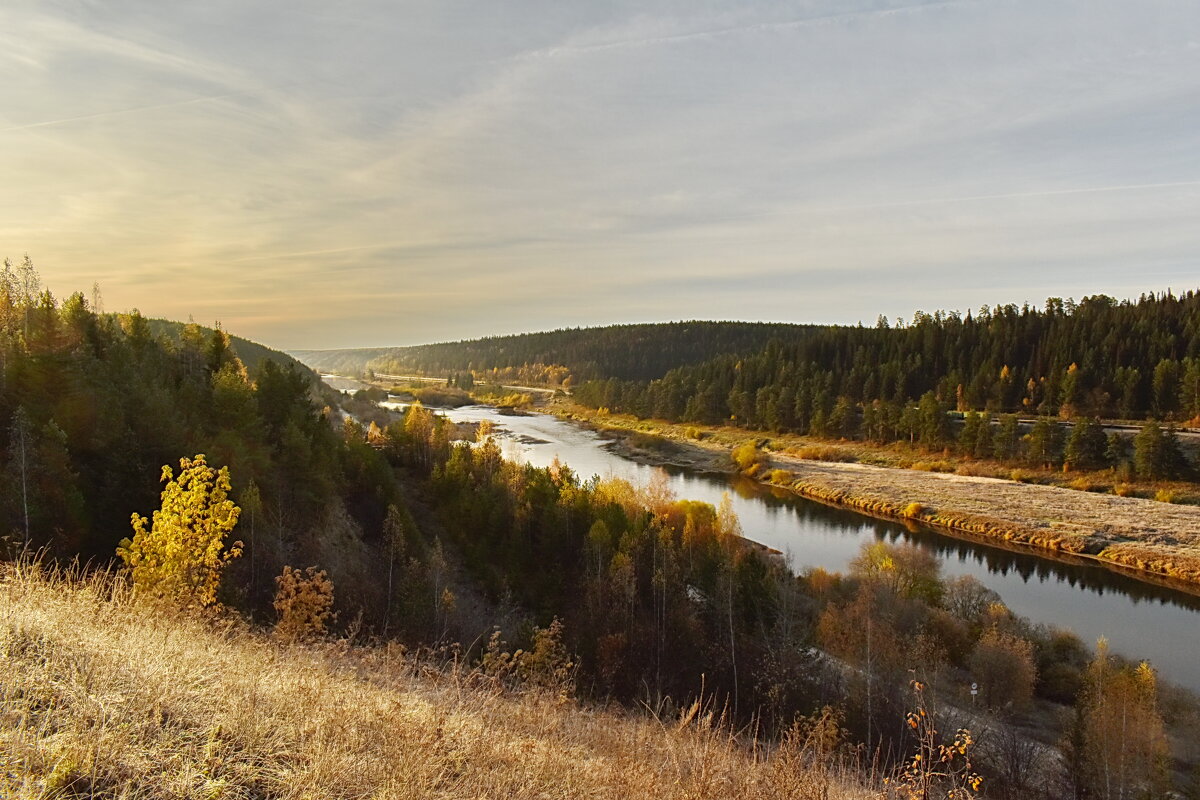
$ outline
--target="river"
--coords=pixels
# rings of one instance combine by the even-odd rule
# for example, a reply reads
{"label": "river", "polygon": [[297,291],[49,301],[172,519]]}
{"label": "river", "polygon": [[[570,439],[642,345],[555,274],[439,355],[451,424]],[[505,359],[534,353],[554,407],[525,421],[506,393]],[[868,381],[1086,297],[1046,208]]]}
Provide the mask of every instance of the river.
{"label": "river", "polygon": [[[699,474],[681,470],[667,470],[669,485],[677,497],[718,504],[728,492],[746,537],[783,552],[795,571],[818,567],[843,573],[866,541],[911,542],[937,556],[944,578],[970,574],[999,595],[1011,610],[1033,621],[1072,630],[1088,644],[1106,636],[1113,651],[1131,658],[1150,660],[1164,678],[1200,692],[1200,597],[1143,582],[1097,565],[1069,562],[962,539],[929,528],[882,520],[801,498],[788,491],[734,476]],[[495,426],[494,434],[507,458],[545,467],[556,458],[584,479],[594,475],[621,477],[639,485],[648,481],[655,469],[611,453],[608,442],[595,433],[548,415],[506,416],[485,405],[437,410],[455,422],[491,421]],[[358,388],[357,382],[329,377],[325,380],[339,390]],[[396,409],[402,404],[384,403]]]}

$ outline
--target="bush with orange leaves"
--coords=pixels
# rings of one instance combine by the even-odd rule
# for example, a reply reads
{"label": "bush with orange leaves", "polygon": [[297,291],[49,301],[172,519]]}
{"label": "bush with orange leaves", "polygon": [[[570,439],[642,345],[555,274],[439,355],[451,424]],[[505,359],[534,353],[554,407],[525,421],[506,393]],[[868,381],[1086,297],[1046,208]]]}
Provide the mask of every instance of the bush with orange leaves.
{"label": "bush with orange leaves", "polygon": [[276,577],[277,590],[273,604],[277,614],[277,620],[274,630],[276,635],[285,640],[294,641],[319,637],[326,632],[328,623],[333,619],[333,583],[329,580],[325,571],[310,567],[302,571],[285,565],[282,574]]}
{"label": "bush with orange leaves", "polygon": [[932,714],[926,707],[923,683],[914,680],[912,684],[916,701],[916,711],[908,713],[906,723],[917,739],[917,751],[899,775],[886,781],[887,789],[885,796],[890,800],[927,800],[934,797],[943,797],[949,800],[973,800],[982,786],[982,777],[972,770],[971,751],[975,743],[969,731],[965,729],[958,730],[953,741],[948,744],[939,742]]}

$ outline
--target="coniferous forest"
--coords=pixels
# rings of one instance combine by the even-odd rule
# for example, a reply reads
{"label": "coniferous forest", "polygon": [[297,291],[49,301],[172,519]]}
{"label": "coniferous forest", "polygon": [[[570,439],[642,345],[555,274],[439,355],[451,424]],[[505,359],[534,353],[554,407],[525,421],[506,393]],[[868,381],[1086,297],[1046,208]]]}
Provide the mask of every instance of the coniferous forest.
{"label": "coniferous forest", "polygon": [[579,401],[647,416],[712,423],[730,420],[749,428],[804,431],[826,428],[839,402],[861,410],[878,408],[884,429],[897,427],[896,409],[930,396],[947,410],[1132,419],[1187,420],[1200,416],[1200,293],[1145,295],[1131,303],[1104,296],[1086,297],[1079,304],[1051,297],[1042,309],[1007,305],[964,315],[954,313],[916,314],[909,323],[892,325],[882,318],[874,327],[831,326],[796,340],[779,338],[752,355],[725,355],[697,365],[681,366],[652,381],[592,381],[578,388]]}

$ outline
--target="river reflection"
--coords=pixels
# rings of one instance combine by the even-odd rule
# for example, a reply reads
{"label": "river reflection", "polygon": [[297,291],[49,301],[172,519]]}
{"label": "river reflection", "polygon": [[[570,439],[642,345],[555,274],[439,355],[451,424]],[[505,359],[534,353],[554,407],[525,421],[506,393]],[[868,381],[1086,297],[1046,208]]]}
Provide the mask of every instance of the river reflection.
{"label": "river reflection", "polygon": [[[676,469],[667,471],[670,487],[678,497],[716,503],[728,492],[746,537],[781,551],[796,572],[815,567],[844,572],[866,541],[911,542],[936,556],[945,577],[970,575],[999,594],[1013,611],[1038,623],[1069,629],[1089,643],[1106,636],[1114,651],[1130,657],[1150,660],[1166,678],[1200,691],[1200,647],[1195,636],[1200,628],[1200,597],[1147,583],[1096,565],[1056,560],[951,536],[927,527],[884,520],[802,498],[777,487],[769,487],[741,477],[702,474]],[[472,406],[438,411],[455,422],[491,421],[506,458],[546,467],[556,458],[584,479],[593,475],[621,477],[639,485],[650,479],[654,469],[615,455],[598,435],[548,415],[502,416],[491,407]]]}

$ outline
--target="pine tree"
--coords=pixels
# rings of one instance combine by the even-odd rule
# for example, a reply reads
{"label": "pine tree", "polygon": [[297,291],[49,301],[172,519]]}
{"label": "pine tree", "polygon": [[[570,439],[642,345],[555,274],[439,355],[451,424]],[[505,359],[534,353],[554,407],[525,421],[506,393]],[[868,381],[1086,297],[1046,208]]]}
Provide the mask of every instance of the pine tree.
{"label": "pine tree", "polygon": [[1106,446],[1107,442],[1103,429],[1095,418],[1085,418],[1077,421],[1074,425],[1065,450],[1065,466],[1069,469],[1093,470],[1103,468],[1106,464]]}
{"label": "pine tree", "polygon": [[1030,461],[1040,466],[1047,467],[1057,465],[1062,458],[1063,440],[1063,432],[1061,427],[1057,422],[1045,417],[1039,417],[1027,438],[1027,454]]}
{"label": "pine tree", "polygon": [[993,455],[999,460],[1008,460],[1016,457],[1019,447],[1019,423],[1017,415],[1005,415],[1001,417],[999,426],[994,435]]}

